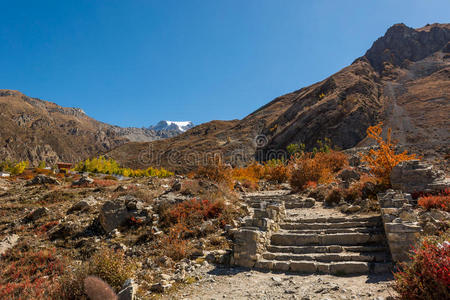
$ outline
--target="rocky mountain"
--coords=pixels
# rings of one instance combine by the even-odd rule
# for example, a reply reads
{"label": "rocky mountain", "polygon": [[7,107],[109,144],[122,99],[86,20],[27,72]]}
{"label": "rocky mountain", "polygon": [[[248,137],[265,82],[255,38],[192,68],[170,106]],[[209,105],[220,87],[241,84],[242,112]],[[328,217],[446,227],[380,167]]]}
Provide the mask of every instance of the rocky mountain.
{"label": "rocky mountain", "polygon": [[82,109],[62,107],[54,103],[27,96],[17,91],[7,90],[0,90],[0,160],[28,160],[34,164],[44,161],[50,162],[61,161],[73,162],[96,155],[128,142],[146,142],[174,136],[181,132],[177,127],[174,131],[169,128],[164,130],[141,128],[124,128],[103,123],[87,116]]}
{"label": "rocky mountain", "polygon": [[165,132],[169,135],[174,136],[187,130],[195,126],[194,125],[191,121],[166,121],[164,120],[159,122],[155,125],[149,127],[148,129],[153,130],[157,132]]}
{"label": "rocky mountain", "polygon": [[383,121],[385,127],[392,128],[394,137],[403,146],[426,156],[449,154],[450,127],[450,24],[432,24],[415,30],[403,24],[396,24],[387,30],[386,34],[375,42],[365,55],[357,59],[349,66],[320,82],[285,95],[278,97],[241,120],[227,121],[214,121],[197,126],[174,138],[146,143],[127,143],[107,153],[124,164],[134,167],[142,167],[148,165],[160,165],[177,170],[189,169],[197,163],[206,160],[214,153],[220,154],[232,163],[237,163],[255,158],[268,159],[284,150],[290,143],[304,143],[308,149],[313,148],[319,139],[330,138],[334,145],[344,149],[371,144],[365,139],[367,127]]}

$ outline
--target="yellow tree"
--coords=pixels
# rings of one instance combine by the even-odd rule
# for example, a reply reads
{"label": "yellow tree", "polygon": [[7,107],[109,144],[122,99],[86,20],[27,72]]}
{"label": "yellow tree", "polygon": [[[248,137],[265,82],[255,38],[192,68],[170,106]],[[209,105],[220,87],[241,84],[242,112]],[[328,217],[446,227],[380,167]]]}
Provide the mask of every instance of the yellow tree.
{"label": "yellow tree", "polygon": [[396,155],[395,150],[396,143],[391,140],[391,128],[388,129],[386,141],[382,138],[382,127],[383,123],[380,123],[374,126],[370,126],[367,130],[368,137],[375,140],[378,145],[378,149],[371,149],[367,155],[363,155],[362,160],[368,164],[372,173],[378,180],[381,184],[390,185],[390,175],[394,166],[401,162],[419,158],[414,154],[408,154],[406,150]]}

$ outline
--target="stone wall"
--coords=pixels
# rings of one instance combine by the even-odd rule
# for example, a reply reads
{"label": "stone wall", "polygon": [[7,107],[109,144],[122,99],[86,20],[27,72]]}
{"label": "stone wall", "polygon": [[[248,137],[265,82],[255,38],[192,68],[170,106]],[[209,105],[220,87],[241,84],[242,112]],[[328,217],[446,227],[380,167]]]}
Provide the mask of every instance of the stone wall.
{"label": "stone wall", "polygon": [[413,210],[413,201],[410,194],[405,194],[399,191],[389,190],[386,193],[377,195],[381,208],[381,213],[385,231],[392,257],[395,262],[402,262],[410,260],[408,255],[412,246],[416,244],[420,235],[422,228],[419,223],[417,212]]}
{"label": "stone wall", "polygon": [[244,219],[245,225],[235,231],[233,235],[234,237],[234,243],[232,264],[249,268],[254,267],[255,263],[257,262],[269,243],[272,233],[279,229],[279,222],[283,220],[285,216],[285,207],[283,201],[276,201],[264,202],[265,201],[252,206],[254,207],[252,215]]}

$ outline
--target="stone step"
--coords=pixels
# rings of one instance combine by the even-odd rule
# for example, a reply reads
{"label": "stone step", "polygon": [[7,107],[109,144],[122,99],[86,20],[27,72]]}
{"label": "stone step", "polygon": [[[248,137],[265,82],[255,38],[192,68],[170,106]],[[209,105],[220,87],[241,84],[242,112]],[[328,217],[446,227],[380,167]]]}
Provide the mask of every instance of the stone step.
{"label": "stone step", "polygon": [[289,217],[284,220],[285,223],[335,223],[356,222],[370,222],[381,223],[382,221],[381,216],[377,215],[378,216],[354,217],[322,217],[306,219],[299,219],[289,218]]}
{"label": "stone step", "polygon": [[270,245],[266,248],[268,252],[279,253],[308,254],[309,253],[331,253],[352,252],[388,252],[388,248],[385,246],[381,246],[378,244],[373,245],[353,246],[329,245],[331,246],[282,246]]}
{"label": "stone step", "polygon": [[326,263],[335,262],[357,261],[360,262],[385,262],[390,261],[389,256],[384,252],[351,253],[344,252],[342,253],[321,253],[301,254],[283,253],[279,253],[265,252],[263,254],[263,258],[268,260],[283,261],[307,261],[328,262]]}
{"label": "stone step", "polygon": [[385,242],[385,238],[384,234],[355,233],[348,233],[326,234],[300,234],[285,232],[277,232],[272,235],[271,240],[271,245],[290,246],[297,246],[320,245],[324,246],[329,245],[360,245],[370,243],[381,242]]}
{"label": "stone step", "polygon": [[372,227],[382,227],[381,219],[378,221],[368,221],[364,222],[356,221],[345,222],[335,223],[298,223],[300,222],[289,223],[285,222],[280,224],[280,229],[293,230],[304,230],[308,229],[312,230],[321,229],[326,229],[349,228]]}
{"label": "stone step", "polygon": [[348,233],[384,233],[384,229],[381,227],[376,227],[372,228],[347,228],[327,229],[305,230],[288,230],[278,231],[281,232],[285,232],[303,234],[327,234]]}
{"label": "stone step", "polygon": [[255,268],[259,269],[268,270],[300,273],[305,274],[312,274],[314,273],[340,275],[352,275],[374,273],[388,273],[392,268],[392,263],[361,262],[350,261],[340,262],[334,262],[328,263],[312,261],[279,261],[262,259],[255,264]]}

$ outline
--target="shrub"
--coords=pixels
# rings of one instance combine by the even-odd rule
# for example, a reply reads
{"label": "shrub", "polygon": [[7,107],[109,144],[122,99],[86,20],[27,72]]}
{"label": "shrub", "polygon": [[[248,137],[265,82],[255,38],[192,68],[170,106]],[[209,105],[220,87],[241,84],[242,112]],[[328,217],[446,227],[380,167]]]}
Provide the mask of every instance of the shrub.
{"label": "shrub", "polygon": [[450,294],[450,249],[449,234],[447,233],[440,238],[432,237],[427,237],[423,239],[418,248],[413,250],[410,263],[404,263],[400,264],[400,271],[395,274],[395,283],[394,288],[399,294],[401,299],[409,300],[428,299],[448,299]]}
{"label": "shrub", "polygon": [[420,206],[427,210],[429,210],[432,208],[440,209],[445,211],[450,212],[450,190],[448,189],[447,189],[439,195],[433,195],[423,196],[419,198],[418,203]]}
{"label": "shrub", "polygon": [[264,168],[261,164],[254,162],[248,166],[244,167],[233,168],[231,172],[232,172],[232,177],[233,179],[241,182],[244,186],[248,188],[255,189],[257,188],[257,184],[260,179],[264,177]]}
{"label": "shrub", "polygon": [[273,159],[264,163],[264,175],[267,180],[278,183],[282,183],[287,181],[289,177],[289,169],[285,161],[283,160],[277,159]]}
{"label": "shrub", "polygon": [[137,267],[134,261],[126,257],[122,251],[116,251],[112,249],[102,249],[97,252],[87,261],[81,265],[76,267],[70,272],[68,272],[61,277],[59,288],[54,298],[61,299],[79,299],[83,297],[84,293],[83,284],[86,277],[90,275],[96,276],[111,286],[115,291],[119,291],[125,280],[134,276]]}
{"label": "shrub", "polygon": [[218,183],[222,183],[226,185],[230,188],[234,187],[233,186],[232,170],[231,166],[225,165],[219,158],[213,161],[209,161],[205,166],[200,166],[195,173],[194,178],[204,178]]}
{"label": "shrub", "polygon": [[293,143],[289,145],[288,145],[286,149],[291,157],[298,155],[302,155],[304,153],[305,149],[305,144],[301,143]]}
{"label": "shrub", "polygon": [[333,180],[334,174],[348,164],[346,155],[337,151],[331,150],[328,152],[321,152],[314,154],[310,153],[293,158],[290,163],[291,172],[290,181],[291,186],[296,190],[301,190],[305,189],[308,182],[315,182],[319,184],[329,183]]}
{"label": "shrub", "polygon": [[362,161],[368,163],[369,168],[371,169],[371,173],[377,178],[380,183],[389,186],[390,184],[390,175],[394,166],[403,161],[417,159],[416,154],[409,154],[405,151],[399,154],[395,154],[395,149],[396,143],[391,140],[391,130],[389,127],[386,140],[382,139],[382,122],[374,126],[370,126],[367,130],[368,137],[375,140],[378,145],[378,149],[371,149],[367,155],[363,155]]}
{"label": "shrub", "polygon": [[202,200],[192,199],[177,204],[170,208],[167,215],[170,221],[167,223],[172,224],[180,223],[184,224],[190,228],[194,226],[199,225],[204,221],[210,219],[219,217],[222,212],[224,208],[224,203],[218,200],[216,201]]}
{"label": "shrub", "polygon": [[10,173],[12,175],[19,175],[23,173],[30,163],[27,161],[14,162],[10,161],[5,161],[1,163],[0,164],[0,170],[3,171]]}
{"label": "shrub", "polygon": [[42,250],[35,252],[30,250],[22,251],[9,251],[2,257],[3,265],[0,271],[0,299],[41,299],[52,298],[53,291],[59,288],[57,280],[63,273],[65,268],[64,261],[57,257],[55,249],[49,250]]}

